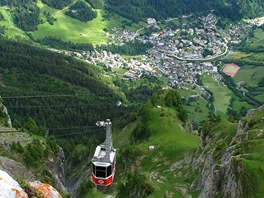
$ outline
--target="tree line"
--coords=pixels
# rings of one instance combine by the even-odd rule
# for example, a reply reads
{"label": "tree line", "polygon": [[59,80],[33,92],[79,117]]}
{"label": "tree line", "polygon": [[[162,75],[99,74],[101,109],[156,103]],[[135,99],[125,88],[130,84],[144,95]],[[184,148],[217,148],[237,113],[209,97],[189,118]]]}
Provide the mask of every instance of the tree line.
{"label": "tree line", "polygon": [[94,10],[84,2],[82,1],[77,1],[77,2],[70,6],[68,11],[65,12],[65,14],[71,17],[79,20],[85,22],[92,20],[94,18],[96,18],[97,14],[98,13]]}
{"label": "tree line", "polygon": [[[106,9],[109,13],[113,13],[118,14],[126,18],[131,20],[136,23],[145,18],[152,17],[156,19],[162,19],[170,17],[177,17],[182,15],[197,14],[203,13],[212,10],[218,15],[222,17],[227,18],[234,20],[238,20],[244,17],[253,17],[260,16],[263,12],[264,2],[256,0],[244,1],[238,2],[234,0],[230,0],[226,1],[222,0],[217,1],[213,0],[188,0],[190,1],[182,0],[106,0]],[[251,3],[252,7],[248,7],[248,3]]]}
{"label": "tree line", "polygon": [[37,27],[40,22],[39,15],[40,17],[40,10],[38,6],[37,5],[37,1],[35,0],[2,0],[4,1],[0,1],[0,5],[3,6],[10,6],[13,17],[14,22],[16,25],[18,27],[25,31],[33,31],[37,30]]}
{"label": "tree line", "polygon": [[61,9],[67,6],[71,3],[72,3],[73,0],[42,0],[43,3],[48,5],[49,6],[57,9]]}
{"label": "tree line", "polygon": [[136,40],[135,41],[131,42],[133,41],[128,42],[121,46],[113,44],[111,45],[104,45],[98,46],[95,48],[99,51],[106,51],[111,52],[115,54],[129,55],[133,56],[134,55],[138,55],[143,54],[152,47],[152,44],[150,43],[144,43],[140,41]]}

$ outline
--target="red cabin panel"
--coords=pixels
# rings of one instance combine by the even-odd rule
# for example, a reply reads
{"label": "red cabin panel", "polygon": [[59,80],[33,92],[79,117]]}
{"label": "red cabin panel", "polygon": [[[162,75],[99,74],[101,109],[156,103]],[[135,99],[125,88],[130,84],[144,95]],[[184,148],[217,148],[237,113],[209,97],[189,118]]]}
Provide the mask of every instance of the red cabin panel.
{"label": "red cabin panel", "polygon": [[95,184],[97,185],[104,186],[108,186],[112,184],[113,180],[113,175],[109,176],[111,177],[105,178],[97,178],[93,175],[92,174],[92,179]]}
{"label": "red cabin panel", "polygon": [[103,178],[95,177],[93,173],[91,179],[93,181],[95,185],[106,186],[108,186],[112,184],[113,182],[113,181],[115,174],[116,168],[116,164],[114,164],[114,168],[112,174],[112,175],[107,178]]}

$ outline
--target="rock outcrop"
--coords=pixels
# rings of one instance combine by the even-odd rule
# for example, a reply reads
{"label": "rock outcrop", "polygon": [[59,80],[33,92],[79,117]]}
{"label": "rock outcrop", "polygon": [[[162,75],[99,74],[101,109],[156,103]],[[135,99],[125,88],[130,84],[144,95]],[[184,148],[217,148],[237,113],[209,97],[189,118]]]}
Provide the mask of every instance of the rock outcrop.
{"label": "rock outcrop", "polygon": [[7,198],[28,198],[28,196],[26,192],[20,187],[19,183],[14,180],[9,174],[4,171],[1,171],[0,169],[0,197]]}
{"label": "rock outcrop", "polygon": [[[210,198],[218,196],[223,197],[228,197],[232,198],[243,197],[243,186],[242,175],[245,174],[242,164],[240,161],[242,157],[248,155],[245,153],[240,154],[241,148],[241,144],[246,143],[252,138],[252,134],[250,137],[250,132],[251,126],[247,119],[243,119],[239,121],[237,130],[235,135],[229,145],[225,145],[223,139],[218,139],[211,134],[205,136],[201,135],[200,151],[202,151],[198,156],[194,157],[190,164],[195,171],[199,172],[202,175],[192,183],[191,188],[194,189],[203,189],[199,196],[201,198]],[[254,116],[257,112],[264,111],[264,106],[257,109],[249,110],[246,117]],[[257,138],[261,138],[261,132],[264,136],[263,130],[256,135]]]}

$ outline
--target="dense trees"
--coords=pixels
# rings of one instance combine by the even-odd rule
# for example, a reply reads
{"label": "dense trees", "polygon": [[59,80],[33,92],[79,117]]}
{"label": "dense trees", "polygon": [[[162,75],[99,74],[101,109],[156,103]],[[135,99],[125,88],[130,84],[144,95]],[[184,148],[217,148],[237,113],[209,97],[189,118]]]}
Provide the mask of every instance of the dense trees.
{"label": "dense trees", "polygon": [[44,14],[46,18],[48,23],[51,25],[53,25],[56,20],[57,19],[53,17],[49,12],[45,11],[42,13]]}
{"label": "dense trees", "polygon": [[48,37],[46,37],[42,39],[36,39],[32,37],[33,40],[37,42],[48,46],[53,48],[62,49],[75,50],[79,50],[92,51],[94,48],[92,44],[84,43],[85,44],[74,43],[70,41],[67,42],[62,40],[58,38]]}
{"label": "dense trees", "polygon": [[42,0],[43,3],[49,5],[49,6],[57,9],[61,9],[65,7],[71,3],[72,3],[73,0]]}
{"label": "dense trees", "polygon": [[9,7],[14,7],[23,6],[27,4],[34,3],[38,2],[36,1],[38,0],[1,0],[0,3],[1,6],[6,5],[11,6]]}
{"label": "dense trees", "polygon": [[69,11],[66,11],[65,14],[73,18],[77,19],[81,21],[86,22],[90,20],[91,20],[97,16],[97,12],[95,11],[84,2],[82,1],[78,1],[69,7]]}
{"label": "dense trees", "polygon": [[[245,0],[238,3],[237,1],[233,0],[224,1],[222,0],[217,1],[213,0],[199,0],[201,1],[193,0],[188,0],[190,1],[182,0],[106,0],[107,11],[109,11],[118,14],[135,22],[142,20],[142,18],[146,18],[151,17],[158,19],[172,17],[176,17],[184,14],[185,15],[193,13],[196,14],[213,10],[217,15],[235,20],[239,19],[242,17],[254,17],[263,13],[264,4],[263,1],[253,0]],[[253,6],[248,7],[249,4]]]}
{"label": "dense trees", "polygon": [[[20,43],[11,41],[1,40],[0,51],[0,71],[5,77],[3,80],[1,77],[1,84],[6,85],[0,87],[2,96],[23,95],[56,95],[60,94],[67,95],[77,95],[73,97],[19,98],[7,99],[3,102],[7,105],[12,116],[18,120],[22,120],[25,122],[30,115],[35,118],[38,124],[44,125],[50,128],[55,128],[59,127],[93,125],[98,120],[104,119],[108,117],[114,118],[124,112],[125,107],[116,108],[116,103],[118,99],[122,101],[106,84],[97,70],[93,67],[75,59],[45,50]],[[55,133],[53,130],[49,132]]]}
{"label": "dense trees", "polygon": [[103,7],[103,0],[84,0],[87,2],[95,9],[102,9]]}
{"label": "dense trees", "polygon": [[2,0],[4,1],[0,1],[0,5],[7,5],[11,7],[11,14],[12,12],[14,22],[16,25],[18,27],[25,31],[32,31],[37,30],[37,27],[40,22],[39,16],[40,14],[40,10],[36,3],[38,1],[34,0]]}
{"label": "dense trees", "polygon": [[143,43],[140,41],[137,40],[133,42],[128,42],[121,46],[117,45],[102,45],[96,48],[99,51],[103,51],[103,50],[118,54],[131,55],[137,55],[146,53],[146,51],[152,47],[152,44],[148,43]]}
{"label": "dense trees", "polygon": [[40,11],[36,4],[26,4],[26,5],[14,8],[12,12],[14,17],[14,22],[17,26],[18,27],[25,31],[32,31],[37,30],[37,27],[40,22],[39,15],[40,15]]}
{"label": "dense trees", "polygon": [[129,173],[126,178],[124,184],[122,181],[119,185],[118,188],[118,192],[117,197],[120,198],[125,197],[142,198],[146,197],[151,194],[154,190],[154,189],[147,181],[147,180],[143,174],[139,174],[138,172],[133,172],[135,173]]}
{"label": "dense trees", "polygon": [[[38,135],[55,135],[55,136],[62,135],[57,142],[64,148],[66,155],[71,157],[73,168],[79,161],[81,156],[87,158],[96,145],[103,141],[105,137],[104,130],[93,132],[94,128],[84,127],[85,126],[95,126],[95,121],[110,118],[114,120],[122,119],[128,116],[132,110],[131,107],[120,106],[116,106],[118,100],[122,102],[122,97],[109,87],[106,80],[101,76],[99,71],[94,66],[86,64],[73,58],[22,43],[1,39],[0,42],[0,73],[4,76],[0,77],[0,86],[1,96],[41,96],[39,97],[23,97],[4,99],[4,103],[7,107],[13,121],[14,126],[20,128],[25,128],[26,130]],[[35,152],[34,146],[24,149],[26,163],[30,166],[35,164],[31,164],[33,160],[40,162],[43,156],[33,156],[28,154],[29,150]],[[55,152],[57,148],[54,139],[47,140],[49,147],[49,151]],[[66,134],[73,134],[77,132],[83,132],[79,134],[68,136]],[[84,145],[78,147],[75,145]]]}

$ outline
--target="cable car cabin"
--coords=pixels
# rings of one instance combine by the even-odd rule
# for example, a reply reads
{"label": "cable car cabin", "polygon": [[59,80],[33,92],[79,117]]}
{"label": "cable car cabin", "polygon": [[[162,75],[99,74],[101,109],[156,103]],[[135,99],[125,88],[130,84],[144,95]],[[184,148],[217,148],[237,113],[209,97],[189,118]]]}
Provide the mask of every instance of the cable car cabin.
{"label": "cable car cabin", "polygon": [[[111,156],[110,159],[112,158],[112,160],[109,160],[113,163],[104,162],[100,162],[96,161],[92,162],[92,167],[93,171],[92,176],[92,181],[97,185],[104,186],[108,186],[112,184],[114,177],[116,169],[115,155],[115,151],[113,151]],[[99,147],[101,146],[96,146]]]}
{"label": "cable car cabin", "polygon": [[106,139],[104,143],[100,145],[97,146],[92,160],[92,170],[93,170],[91,178],[95,185],[104,186],[108,186],[112,184],[114,177],[116,169],[116,149],[113,148],[112,143],[112,137],[111,124],[110,120],[105,121],[107,122],[100,122],[99,126],[103,125],[102,126],[106,127]]}

